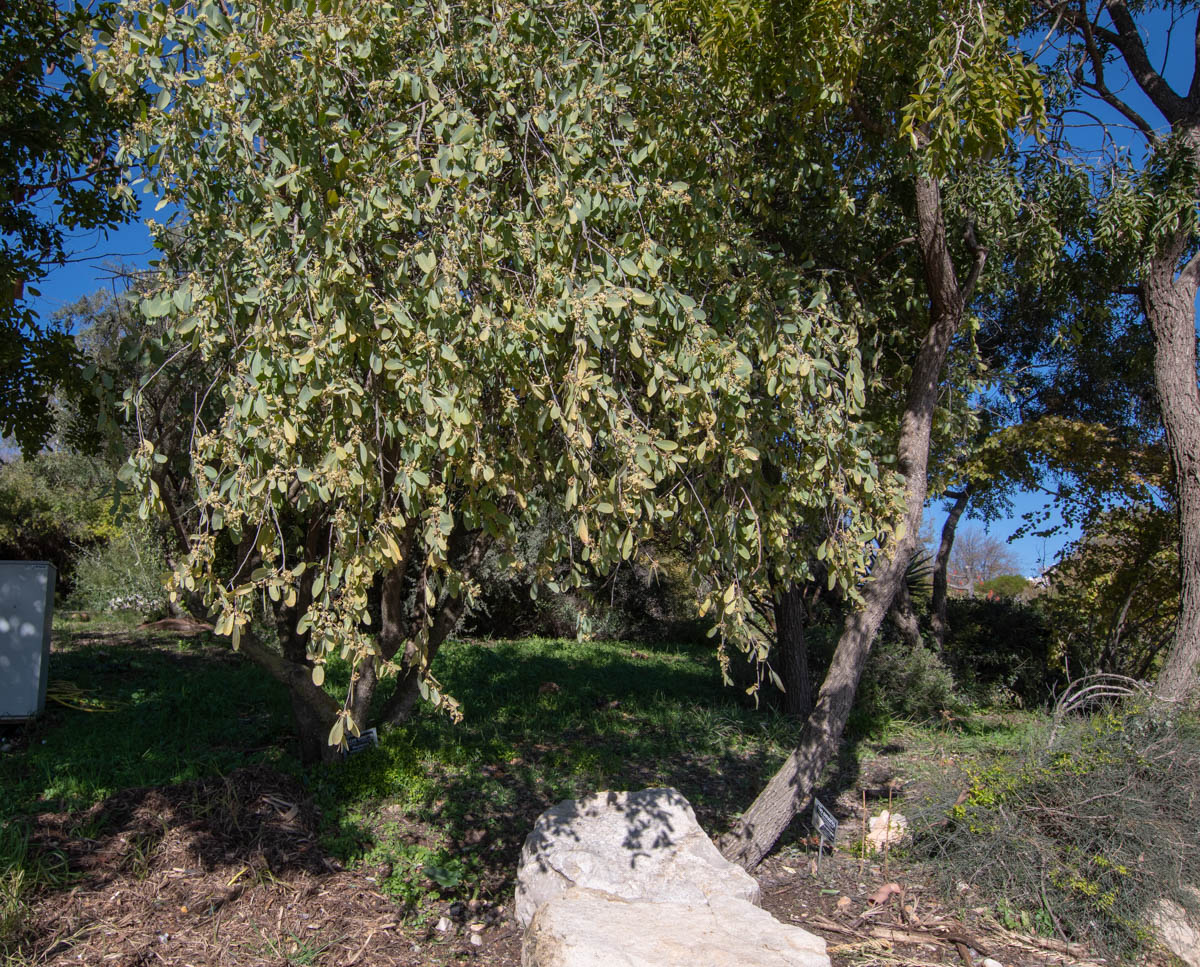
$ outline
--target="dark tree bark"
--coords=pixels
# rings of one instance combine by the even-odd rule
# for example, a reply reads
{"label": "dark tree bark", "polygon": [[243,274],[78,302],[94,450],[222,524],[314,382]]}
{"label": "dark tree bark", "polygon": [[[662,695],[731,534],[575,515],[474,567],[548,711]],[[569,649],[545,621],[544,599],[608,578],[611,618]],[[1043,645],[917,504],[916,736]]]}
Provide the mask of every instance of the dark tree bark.
{"label": "dark tree bark", "polygon": [[806,718],[812,709],[812,690],[805,633],[806,616],[803,597],[804,587],[794,583],[776,593],[773,605],[778,661],[778,673],[783,683],[782,708],[786,714],[799,718]]}
{"label": "dark tree bark", "polygon": [[932,637],[937,651],[941,652],[944,648],[947,625],[948,572],[949,563],[958,524],[970,499],[971,488],[969,484],[957,493],[946,493],[955,499],[943,527],[939,547],[935,558],[932,582],[931,615],[930,620]]}
{"label": "dark tree bark", "polygon": [[906,579],[900,585],[891,606],[889,617],[905,643],[913,651],[922,645],[922,641],[918,619],[913,608],[906,575]]}
{"label": "dark tree bark", "polygon": [[973,244],[973,234],[967,236],[976,257],[967,283],[959,285],[946,237],[939,185],[934,179],[918,175],[915,187],[918,244],[929,302],[930,324],[914,363],[901,421],[898,445],[898,468],[905,481],[904,535],[882,547],[856,608],[848,615],[829,670],[796,748],[720,845],[727,858],[751,870],[768,854],[796,814],[807,805],[819,776],[839,746],[870,647],[896,595],[917,545],[927,488],[927,469],[931,429],[942,369],[951,340],[961,325],[964,308],[986,257],[986,249]]}

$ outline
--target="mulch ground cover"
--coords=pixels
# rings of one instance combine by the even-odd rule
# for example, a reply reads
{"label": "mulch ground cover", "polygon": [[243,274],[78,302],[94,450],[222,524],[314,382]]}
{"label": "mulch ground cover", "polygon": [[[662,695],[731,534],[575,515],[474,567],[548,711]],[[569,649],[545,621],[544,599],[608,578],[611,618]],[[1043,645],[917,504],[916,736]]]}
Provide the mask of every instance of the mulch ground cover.
{"label": "mulch ground cover", "polygon": [[[62,855],[72,871],[70,887],[43,894],[32,904],[15,965],[109,964],[126,967],[162,964],[201,967],[404,965],[427,967],[471,962],[506,967],[520,964],[520,933],[512,917],[511,896],[502,904],[454,902],[414,918],[379,891],[372,869],[345,870],[318,846],[319,817],[297,780],[263,766],[237,770],[226,777],[156,788],[126,790],[83,812],[39,815],[33,822],[33,848]],[[959,963],[976,967],[987,959],[1006,966],[1083,964],[1091,960],[1083,949],[1054,940],[1006,932],[984,915],[951,915],[929,887],[893,863],[888,868],[840,850],[819,863],[799,845],[771,858],[758,871],[765,908],[778,918],[825,936],[835,965]]]}
{"label": "mulch ground cover", "polygon": [[436,922],[407,920],[366,871],[346,871],[317,846],[318,819],[297,781],[265,767],[238,770],[227,777],[160,788],[127,790],[79,814],[43,814],[34,821],[33,846],[64,853],[76,881],[67,891],[47,893],[33,903],[22,941],[27,962],[40,965],[107,964],[128,967],[162,964],[200,967],[238,965],[434,965],[473,961],[501,966],[520,964],[518,932],[500,910],[457,904]]}

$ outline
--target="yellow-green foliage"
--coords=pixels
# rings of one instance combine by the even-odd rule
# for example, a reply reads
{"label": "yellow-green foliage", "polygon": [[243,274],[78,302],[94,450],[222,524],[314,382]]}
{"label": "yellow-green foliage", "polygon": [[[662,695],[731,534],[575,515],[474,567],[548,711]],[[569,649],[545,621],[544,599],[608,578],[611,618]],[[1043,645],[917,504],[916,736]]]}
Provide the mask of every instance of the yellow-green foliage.
{"label": "yellow-green foliage", "polygon": [[[876,431],[856,423],[865,385],[855,329],[826,304],[822,285],[759,243],[736,217],[747,125],[707,87],[694,52],[644,7],[622,3],[507,4],[468,2],[201,3],[177,13],[153,0],[126,0],[117,30],[91,51],[97,82],[119,99],[149,85],[160,92],[122,146],[153,188],[188,214],[158,232],[165,268],[141,305],[145,315],[166,327],[157,359],[196,353],[215,374],[188,453],[200,516],[176,587],[200,592],[218,613],[217,630],[237,640],[258,595],[293,603],[302,572],[317,572],[299,631],[310,632],[317,680],[331,654],[363,658],[377,647],[367,623],[367,591],[380,573],[412,564],[422,569],[410,625],[417,656],[424,654],[432,616],[448,595],[473,600],[478,586],[450,545],[467,534],[511,542],[535,490],[562,506],[566,527],[547,540],[541,576],[552,584],[551,559],[570,562],[566,585],[630,557],[655,528],[673,527],[697,539],[697,568],[732,575],[709,599],[735,636],[743,614],[743,585],[789,540],[787,528],[768,524],[822,514],[840,523],[815,551],[848,590],[863,574],[872,540],[889,533],[897,481],[875,461]],[[153,507],[161,496],[153,474],[168,458],[147,433],[127,469]],[[262,566],[234,578],[220,567],[221,534],[252,535]],[[762,454],[788,438],[784,485],[764,480]],[[310,554],[295,523],[297,513],[328,534],[328,553]],[[136,412],[143,395],[134,387],[127,403]]]}
{"label": "yellow-green foliage", "polygon": [[1183,845],[1194,838],[1194,801],[1200,790],[1200,728],[1194,719],[1162,720],[1140,706],[1106,710],[1061,728],[1053,748],[1037,747],[1024,757],[966,769],[966,796],[949,810],[949,825],[930,827],[923,840],[935,850],[940,876],[972,882],[984,893],[1001,897],[1012,908],[1037,912],[1036,921],[1123,955],[1136,950],[1147,938],[1141,919],[1154,901],[1166,895],[1191,908],[1186,888],[1200,873],[1200,861]]}

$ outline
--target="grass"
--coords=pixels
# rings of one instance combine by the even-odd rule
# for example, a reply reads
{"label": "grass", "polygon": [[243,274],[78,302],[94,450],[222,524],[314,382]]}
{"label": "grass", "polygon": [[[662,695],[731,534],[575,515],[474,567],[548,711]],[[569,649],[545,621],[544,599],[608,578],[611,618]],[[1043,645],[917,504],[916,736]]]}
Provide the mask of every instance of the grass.
{"label": "grass", "polygon": [[327,818],[326,845],[345,860],[383,869],[381,887],[416,913],[434,896],[487,897],[510,886],[507,879],[532,820],[551,803],[600,789],[672,785],[686,795],[710,830],[739,812],[799,735],[796,724],[774,713],[755,710],[722,685],[714,656],[709,650],[623,643],[530,639],[514,642],[454,642],[440,653],[434,672],[464,707],[464,721],[457,725],[436,714],[422,714],[409,724],[385,733],[378,748],[350,760],[343,769],[312,775],[312,786]]}
{"label": "grass", "polygon": [[190,643],[164,635],[131,637],[128,632],[96,629],[89,625],[86,636],[58,638],[50,663],[50,690],[68,684],[83,694],[83,701],[73,700],[70,708],[49,700],[44,715],[16,739],[18,751],[0,757],[0,821],[24,813],[83,809],[121,788],[161,785],[220,773],[252,761],[283,761],[287,756],[279,735],[290,728],[287,694],[252,667],[218,646]]}
{"label": "grass", "polygon": [[[523,839],[536,816],[551,803],[601,789],[674,785],[692,802],[704,827],[716,835],[748,804],[798,738],[800,725],[770,710],[757,710],[721,682],[712,648],[542,639],[451,642],[439,655],[434,672],[465,710],[460,725],[425,709],[408,725],[385,731],[379,745],[336,768],[302,769],[289,753],[290,713],[286,692],[222,644],[203,639],[190,643],[134,630],[125,619],[59,623],[50,667],[52,682],[70,684],[71,708],[53,703],[0,760],[0,823],[17,830],[32,813],[83,809],[125,787],[162,785],[224,773],[259,761],[301,775],[321,813],[323,846],[344,861],[373,870],[381,887],[419,918],[445,897],[492,901],[505,896]],[[934,727],[872,721],[869,732],[853,737],[838,766],[839,782],[853,783],[859,767],[874,756],[899,754],[918,768],[936,769],[938,760],[1021,743],[1034,722],[1030,716],[1000,716]],[[6,833],[0,841],[0,919],[30,890],[61,887],[58,873],[31,857],[19,838]],[[332,689],[344,678],[335,667],[327,680]]]}

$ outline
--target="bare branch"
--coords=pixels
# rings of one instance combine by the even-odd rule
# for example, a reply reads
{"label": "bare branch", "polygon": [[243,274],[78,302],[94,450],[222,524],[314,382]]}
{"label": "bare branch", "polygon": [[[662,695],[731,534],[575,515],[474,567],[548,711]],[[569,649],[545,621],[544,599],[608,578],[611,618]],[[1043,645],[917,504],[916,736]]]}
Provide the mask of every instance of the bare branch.
{"label": "bare branch", "polygon": [[1170,123],[1175,124],[1184,120],[1188,112],[1189,104],[1170,87],[1160,73],[1153,68],[1135,22],[1123,0],[1106,0],[1105,6],[1117,30],[1115,34],[1105,32],[1124,59],[1138,85]]}

